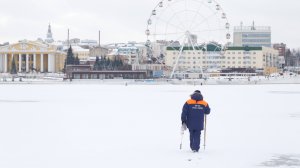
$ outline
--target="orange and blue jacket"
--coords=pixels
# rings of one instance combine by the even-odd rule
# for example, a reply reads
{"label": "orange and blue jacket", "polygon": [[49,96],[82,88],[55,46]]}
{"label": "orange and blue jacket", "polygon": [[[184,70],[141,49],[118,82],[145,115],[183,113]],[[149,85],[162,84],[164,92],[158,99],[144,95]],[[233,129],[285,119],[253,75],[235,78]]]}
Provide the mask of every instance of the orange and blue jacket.
{"label": "orange and blue jacket", "polygon": [[191,95],[191,99],[186,102],[183,107],[181,117],[182,122],[186,123],[187,127],[191,130],[203,130],[204,117],[205,113],[206,115],[210,114],[210,108],[207,102],[203,100],[203,96],[199,93],[193,93],[195,94]]}

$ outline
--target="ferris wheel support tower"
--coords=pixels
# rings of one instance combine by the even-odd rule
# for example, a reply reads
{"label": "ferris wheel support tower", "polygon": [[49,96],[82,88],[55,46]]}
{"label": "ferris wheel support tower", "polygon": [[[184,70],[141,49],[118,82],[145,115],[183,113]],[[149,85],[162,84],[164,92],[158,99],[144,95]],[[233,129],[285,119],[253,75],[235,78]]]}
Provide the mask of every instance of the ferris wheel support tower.
{"label": "ferris wheel support tower", "polygon": [[[186,68],[188,66],[181,66],[183,55],[186,46],[188,49],[192,48],[194,54],[198,52],[195,51],[203,50],[203,53],[206,53],[208,48],[207,45],[215,45],[215,43],[224,45],[223,52],[226,48],[226,45],[231,37],[229,31],[230,25],[228,21],[227,16],[220,4],[214,0],[161,0],[151,12],[150,16],[147,21],[147,28],[145,32],[147,36],[146,46],[148,47],[148,54],[149,60],[158,60],[159,63],[163,62],[159,56],[153,54],[153,41],[162,40],[170,43],[168,47],[170,47],[177,51],[179,51],[173,66],[170,78],[174,78],[175,74],[178,73],[178,67],[182,67]],[[203,66],[201,62],[197,71],[201,73],[202,77],[204,76]],[[181,46],[174,47],[176,42]],[[217,44],[216,48],[220,48]]]}

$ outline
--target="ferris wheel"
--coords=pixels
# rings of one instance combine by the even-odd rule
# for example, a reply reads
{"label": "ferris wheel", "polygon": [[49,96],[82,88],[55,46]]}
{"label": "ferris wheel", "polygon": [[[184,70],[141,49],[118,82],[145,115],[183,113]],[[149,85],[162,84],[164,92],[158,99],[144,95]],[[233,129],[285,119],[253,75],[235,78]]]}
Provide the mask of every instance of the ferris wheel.
{"label": "ferris wheel", "polygon": [[[153,50],[153,44],[158,41],[162,41],[166,42],[168,47],[174,47],[179,51],[177,56],[176,63],[171,74],[171,78],[176,70],[179,60],[183,53],[184,47],[190,47],[194,50],[197,50],[197,47],[202,46],[204,49],[208,45],[215,45],[218,50],[224,51],[231,38],[230,29],[230,25],[226,14],[221,5],[216,0],[161,0],[151,12],[150,16],[147,21],[147,27],[145,33],[147,37],[146,45],[148,49],[147,53],[149,59],[153,58],[156,60],[161,60],[160,55]],[[202,66],[201,68],[201,72],[203,75]]]}

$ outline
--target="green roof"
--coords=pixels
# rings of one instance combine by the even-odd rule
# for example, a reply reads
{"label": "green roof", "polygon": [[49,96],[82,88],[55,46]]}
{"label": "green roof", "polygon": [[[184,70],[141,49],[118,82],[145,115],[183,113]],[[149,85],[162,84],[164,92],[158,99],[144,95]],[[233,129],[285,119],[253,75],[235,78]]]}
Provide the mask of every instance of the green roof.
{"label": "green roof", "polygon": [[[215,45],[209,44],[211,45],[207,45],[207,51],[221,51],[222,48],[221,45]],[[205,49],[203,45],[199,46],[195,46],[195,50],[198,50],[205,51]],[[167,50],[175,50],[179,51],[181,47],[167,47]],[[193,47],[191,46],[185,46],[187,47],[183,47],[183,51],[189,50],[193,50]]]}
{"label": "green roof", "polygon": [[245,46],[247,47],[228,47],[227,50],[240,50],[249,51],[258,50],[262,50],[262,47],[251,47]]}

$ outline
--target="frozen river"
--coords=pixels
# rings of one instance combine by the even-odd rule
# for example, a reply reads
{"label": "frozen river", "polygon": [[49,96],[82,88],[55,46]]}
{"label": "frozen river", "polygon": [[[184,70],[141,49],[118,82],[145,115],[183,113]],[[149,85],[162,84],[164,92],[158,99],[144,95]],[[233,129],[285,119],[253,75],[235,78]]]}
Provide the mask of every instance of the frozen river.
{"label": "frozen river", "polygon": [[[300,167],[300,85],[242,85],[238,86],[230,85],[191,86],[187,85],[176,86],[172,85],[154,85],[150,86],[138,85],[103,85],[91,84],[87,85],[81,84],[45,84],[23,85],[0,85],[0,168],[101,168],[168,168],[191,168],[195,167],[216,168],[224,167],[237,168],[272,167]],[[195,154],[190,152],[187,131],[183,143],[183,150],[179,150],[181,121],[180,117],[182,106],[195,89],[200,89],[212,110],[208,118],[207,143],[206,150],[200,149],[200,153]]]}

